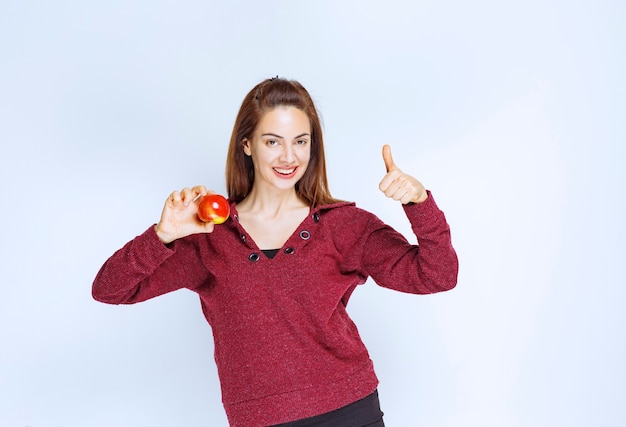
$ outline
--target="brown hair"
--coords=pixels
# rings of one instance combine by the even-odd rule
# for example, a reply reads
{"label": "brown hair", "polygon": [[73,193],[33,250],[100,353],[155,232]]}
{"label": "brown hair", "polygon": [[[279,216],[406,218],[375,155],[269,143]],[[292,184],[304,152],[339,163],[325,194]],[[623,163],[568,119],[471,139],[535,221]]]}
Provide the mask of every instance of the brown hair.
{"label": "brown hair", "polygon": [[246,96],[243,101],[236,119],[231,136],[226,165],[226,185],[229,198],[237,203],[245,198],[252,188],[254,181],[254,169],[251,158],[244,153],[242,144],[245,139],[251,139],[258,124],[265,113],[279,106],[292,106],[301,110],[308,116],[311,128],[311,150],[309,163],[306,172],[296,185],[296,193],[311,205],[319,205],[333,203],[339,201],[332,197],[328,188],[321,123],[313,101],[309,93],[299,82],[276,77],[265,80],[254,87]]}

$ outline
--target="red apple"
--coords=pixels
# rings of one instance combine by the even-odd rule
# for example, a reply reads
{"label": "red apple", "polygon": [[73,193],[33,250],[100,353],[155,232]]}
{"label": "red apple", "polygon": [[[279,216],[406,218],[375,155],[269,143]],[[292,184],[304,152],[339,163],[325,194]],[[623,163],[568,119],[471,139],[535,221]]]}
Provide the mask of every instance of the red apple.
{"label": "red apple", "polygon": [[222,224],[228,219],[230,212],[230,207],[228,201],[222,196],[218,194],[209,194],[202,197],[198,205],[198,210],[197,215],[200,220],[206,222],[210,221],[216,224]]}

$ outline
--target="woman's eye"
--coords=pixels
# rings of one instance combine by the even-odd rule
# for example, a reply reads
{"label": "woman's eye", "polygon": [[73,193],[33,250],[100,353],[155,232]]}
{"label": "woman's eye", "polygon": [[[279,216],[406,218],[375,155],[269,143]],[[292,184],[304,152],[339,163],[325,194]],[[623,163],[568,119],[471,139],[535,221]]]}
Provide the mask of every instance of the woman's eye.
{"label": "woman's eye", "polygon": [[267,140],[266,143],[268,146],[273,146],[278,145],[278,141],[273,139],[269,140]]}
{"label": "woman's eye", "polygon": [[309,141],[305,140],[298,140],[295,142],[299,145],[304,145]]}

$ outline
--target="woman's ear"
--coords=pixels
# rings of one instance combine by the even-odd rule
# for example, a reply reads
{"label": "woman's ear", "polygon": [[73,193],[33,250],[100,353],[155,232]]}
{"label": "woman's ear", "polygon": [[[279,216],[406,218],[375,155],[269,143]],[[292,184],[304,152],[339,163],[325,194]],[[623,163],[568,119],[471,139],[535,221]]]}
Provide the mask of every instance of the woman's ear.
{"label": "woman's ear", "polygon": [[242,145],[244,153],[248,156],[252,156],[251,155],[250,141],[246,138],[245,137],[242,141]]}

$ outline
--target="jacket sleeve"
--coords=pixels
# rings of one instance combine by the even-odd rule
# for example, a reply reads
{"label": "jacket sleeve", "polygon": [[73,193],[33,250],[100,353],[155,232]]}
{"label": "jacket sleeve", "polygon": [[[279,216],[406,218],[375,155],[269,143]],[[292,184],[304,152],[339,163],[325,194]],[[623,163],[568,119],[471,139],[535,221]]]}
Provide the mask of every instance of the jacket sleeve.
{"label": "jacket sleeve", "polygon": [[94,299],[101,302],[112,304],[131,304],[143,301],[182,288],[194,289],[207,280],[208,272],[202,263],[194,246],[190,240],[180,239],[167,246],[161,242],[156,233],[153,225],[149,229],[129,242],[111,256],[100,269],[92,285],[92,294]]}
{"label": "jacket sleeve", "polygon": [[429,191],[429,196],[422,204],[404,205],[405,212],[411,224],[412,229],[418,241],[417,245],[410,244],[405,237],[378,219],[374,220],[364,245],[362,256],[364,270],[380,286],[408,293],[427,294],[450,290],[456,286],[458,271],[458,259],[451,241],[450,227]]}

